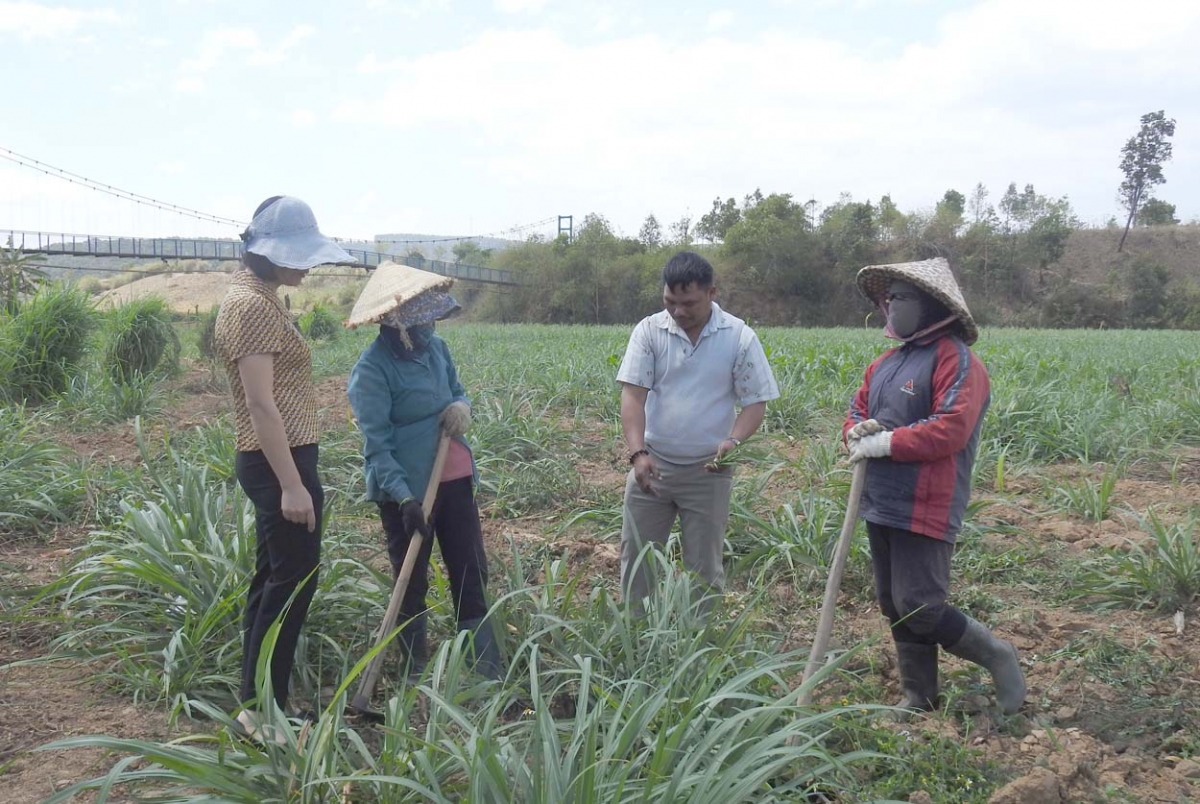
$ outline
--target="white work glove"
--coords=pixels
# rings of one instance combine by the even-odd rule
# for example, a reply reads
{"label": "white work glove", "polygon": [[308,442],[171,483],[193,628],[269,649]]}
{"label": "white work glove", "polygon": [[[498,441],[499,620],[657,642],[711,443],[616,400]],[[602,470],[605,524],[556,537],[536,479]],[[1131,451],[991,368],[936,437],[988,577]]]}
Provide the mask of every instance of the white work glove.
{"label": "white work glove", "polygon": [[471,424],[471,410],[468,404],[462,401],[455,401],[446,407],[440,415],[439,422],[445,434],[452,438],[458,437],[464,434]]}
{"label": "white work glove", "polygon": [[883,432],[887,429],[875,419],[873,418],[857,423],[846,432],[846,439],[848,444],[863,437],[877,433]]}
{"label": "white work glove", "polygon": [[885,431],[873,433],[851,441],[849,445],[851,462],[856,462],[865,459],[887,457],[891,455],[891,449],[892,431]]}

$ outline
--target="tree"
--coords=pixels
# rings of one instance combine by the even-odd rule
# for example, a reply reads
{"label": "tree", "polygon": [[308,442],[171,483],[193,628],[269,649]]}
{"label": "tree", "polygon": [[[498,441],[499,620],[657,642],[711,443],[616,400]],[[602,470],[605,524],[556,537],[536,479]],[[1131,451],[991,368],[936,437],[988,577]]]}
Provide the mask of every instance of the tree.
{"label": "tree", "polygon": [[1120,186],[1118,196],[1128,215],[1126,224],[1117,251],[1121,252],[1128,234],[1141,204],[1150,199],[1154,187],[1165,182],[1161,166],[1172,157],[1172,145],[1169,140],[1175,133],[1175,120],[1166,118],[1163,110],[1146,114],[1141,117],[1141,128],[1137,135],[1129,139],[1122,149],[1121,169],[1125,177]]}
{"label": "tree", "polygon": [[772,193],[746,211],[741,221],[729,230],[724,243],[723,254],[739,269],[745,272],[759,290],[773,293],[804,294],[814,299],[821,299],[823,278],[816,275],[816,243],[811,234],[809,220],[804,208],[795,202],[790,195]]}
{"label": "tree", "polygon": [[1049,266],[1058,262],[1065,252],[1068,239],[1078,225],[1066,196],[1056,200],[1047,200],[1040,196],[1036,205],[1040,214],[1032,221],[1026,234],[1026,248],[1031,259],[1037,264],[1039,287],[1044,288],[1046,284],[1046,273]]}
{"label": "tree", "polygon": [[637,238],[640,243],[648,250],[652,250],[657,248],[662,244],[663,234],[661,225],[654,214],[650,214],[645,219],[639,231]]}
{"label": "tree", "polygon": [[822,211],[819,233],[836,268],[845,271],[856,271],[863,266],[874,262],[875,250],[878,239],[875,210],[870,202],[855,202],[848,194],[844,194],[836,204]]}
{"label": "tree", "polygon": [[950,252],[957,233],[963,224],[966,200],[963,194],[953,189],[945,191],[943,198],[937,202],[933,217],[930,221],[926,235],[926,239],[934,245],[939,253],[945,254]]}
{"label": "tree", "polygon": [[675,246],[682,248],[686,248],[692,245],[693,239],[692,221],[690,215],[685,214],[677,221],[670,226],[670,243]]}
{"label": "tree", "polygon": [[1143,203],[1137,214],[1137,224],[1141,226],[1176,225],[1181,222],[1175,217],[1176,206],[1160,199],[1151,198]]}
{"label": "tree", "polygon": [[889,194],[885,194],[880,200],[878,208],[878,229],[881,239],[886,242],[902,236],[905,232],[907,224],[907,217],[897,206],[891,198]]}
{"label": "tree", "polygon": [[460,241],[453,246],[452,250],[456,263],[468,265],[485,265],[492,253],[492,249],[483,249],[475,241]]}
{"label": "tree", "polygon": [[10,314],[15,314],[19,306],[21,297],[32,294],[40,283],[46,280],[47,274],[33,264],[46,260],[44,256],[35,254],[26,254],[14,247],[11,235],[5,248],[0,249],[0,309]]}
{"label": "tree", "polygon": [[982,223],[986,219],[993,213],[992,208],[988,202],[989,192],[985,186],[981,182],[976,185],[967,204],[973,218],[973,223],[977,225]]}
{"label": "tree", "polygon": [[731,197],[722,202],[719,197],[713,201],[712,209],[700,218],[695,227],[696,236],[710,242],[723,242],[728,230],[742,219],[742,214],[737,205],[736,200]]}

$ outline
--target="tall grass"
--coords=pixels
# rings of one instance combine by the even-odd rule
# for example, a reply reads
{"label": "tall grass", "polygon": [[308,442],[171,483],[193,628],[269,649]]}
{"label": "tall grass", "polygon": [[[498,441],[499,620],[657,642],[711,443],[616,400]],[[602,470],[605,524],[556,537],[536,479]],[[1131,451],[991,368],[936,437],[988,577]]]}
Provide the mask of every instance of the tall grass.
{"label": "tall grass", "polygon": [[72,625],[54,641],[55,653],[97,661],[104,677],[112,684],[127,691],[136,699],[166,700],[172,707],[196,695],[230,698],[237,685],[241,643],[238,615],[254,562],[253,511],[238,492],[210,483],[205,470],[179,465],[177,482],[157,473],[158,498],[140,504],[122,503],[122,518],[114,527],[92,533],[77,562],[46,591]]}
{"label": "tall grass", "polygon": [[87,472],[85,466],[69,451],[47,438],[48,425],[20,406],[0,408],[0,540],[15,534],[35,535],[53,524],[70,521],[86,505],[87,487]]}
{"label": "tall grass", "polygon": [[117,383],[127,385],[162,371],[169,372],[177,368],[180,343],[171,322],[172,314],[165,301],[156,297],[147,297],[123,303],[105,315],[104,337],[105,341],[104,363]]}
{"label": "tall grass", "polygon": [[40,287],[36,294],[22,305],[15,315],[0,319],[0,395],[10,403],[39,404],[64,392],[70,380],[78,371],[85,354],[89,334],[96,324],[97,315],[85,294],[67,285],[48,284]]}
{"label": "tall grass", "polygon": [[317,303],[309,310],[302,314],[297,322],[303,334],[308,338],[314,340],[321,340],[334,338],[340,335],[344,330],[341,317],[329,308]]}

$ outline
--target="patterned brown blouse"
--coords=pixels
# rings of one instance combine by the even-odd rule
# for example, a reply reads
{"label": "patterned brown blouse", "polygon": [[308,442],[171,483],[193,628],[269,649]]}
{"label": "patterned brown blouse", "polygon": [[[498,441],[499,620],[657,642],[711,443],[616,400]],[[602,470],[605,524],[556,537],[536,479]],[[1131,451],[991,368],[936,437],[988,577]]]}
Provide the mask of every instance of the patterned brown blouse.
{"label": "patterned brown blouse", "polygon": [[283,422],[289,445],[293,447],[316,443],[318,439],[315,391],[311,374],[311,351],[274,288],[243,267],[234,273],[216,321],[214,339],[217,353],[224,363],[229,377],[236,419],[236,450],[253,451],[261,449],[252,425],[237,362],[244,357],[256,354],[272,354],[274,358],[273,396]]}

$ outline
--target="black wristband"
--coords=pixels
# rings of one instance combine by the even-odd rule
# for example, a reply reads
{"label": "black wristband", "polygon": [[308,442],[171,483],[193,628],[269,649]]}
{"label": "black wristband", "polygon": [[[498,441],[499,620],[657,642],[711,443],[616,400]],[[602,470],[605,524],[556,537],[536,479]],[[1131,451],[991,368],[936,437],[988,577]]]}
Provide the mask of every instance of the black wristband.
{"label": "black wristband", "polygon": [[648,450],[643,448],[638,450],[631,453],[629,457],[629,462],[631,465],[635,462],[637,458],[643,455],[648,455],[650,454]]}

